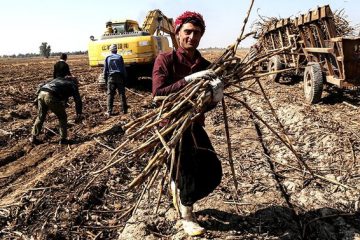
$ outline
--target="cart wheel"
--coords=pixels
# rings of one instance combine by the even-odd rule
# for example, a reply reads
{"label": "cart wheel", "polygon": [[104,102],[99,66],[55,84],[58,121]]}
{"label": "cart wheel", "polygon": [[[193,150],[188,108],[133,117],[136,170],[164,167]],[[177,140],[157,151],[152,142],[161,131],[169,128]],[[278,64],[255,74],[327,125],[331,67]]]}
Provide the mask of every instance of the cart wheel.
{"label": "cart wheel", "polygon": [[321,100],[321,98],[323,87],[323,75],[322,70],[319,64],[320,63],[309,63],[306,67],[304,73],[304,89],[305,99],[307,102],[312,104],[317,103]]}
{"label": "cart wheel", "polygon": [[[271,57],[269,61],[268,66],[269,72],[276,71],[283,69],[283,64],[281,62],[280,56],[276,55],[276,56]],[[268,79],[272,81],[279,82],[280,77],[280,73],[276,73],[278,74],[272,74],[268,76]]]}

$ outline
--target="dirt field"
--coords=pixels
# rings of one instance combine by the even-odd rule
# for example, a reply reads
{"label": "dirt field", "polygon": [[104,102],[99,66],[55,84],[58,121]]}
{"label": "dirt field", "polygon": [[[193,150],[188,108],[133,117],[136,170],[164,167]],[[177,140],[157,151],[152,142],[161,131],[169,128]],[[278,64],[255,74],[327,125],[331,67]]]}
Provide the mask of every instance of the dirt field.
{"label": "dirt field", "polygon": [[[36,113],[36,107],[32,104],[38,84],[51,78],[53,66],[57,59],[46,59],[0,60],[0,123],[0,239],[187,239],[182,230],[168,193],[164,190],[157,215],[154,211],[160,191],[157,187],[146,192],[135,214],[131,216],[126,214],[130,206],[136,202],[142,189],[128,190],[127,185],[140,170],[143,165],[141,161],[117,165],[94,180],[92,173],[105,165],[113,149],[121,144],[123,133],[121,125],[144,114],[150,109],[151,96],[146,84],[127,90],[129,114],[125,115],[119,113],[119,98],[117,98],[116,116],[106,119],[104,115],[106,108],[106,94],[97,84],[97,78],[102,69],[88,67],[86,56],[69,56],[68,62],[72,72],[79,79],[85,118],[81,124],[74,124],[74,104],[71,100],[68,112],[69,123],[68,136],[75,142],[67,146],[58,145],[59,138],[56,117],[52,114],[48,115],[38,146],[30,144],[28,139]],[[316,105],[304,104],[301,81],[282,80],[276,83],[262,79],[263,87],[296,151],[314,173],[314,178],[301,167],[295,157],[264,124],[255,118],[238,102],[226,98],[235,171],[238,188],[236,193],[229,163],[222,108],[219,106],[207,114],[206,129],[223,164],[223,176],[221,185],[210,195],[195,206],[196,215],[201,225],[208,229],[204,239],[360,239],[360,109],[360,98],[347,93],[341,94],[332,89],[323,94],[323,101]],[[239,98],[246,97],[246,101],[271,127],[281,132],[258,88],[253,88],[255,92],[246,91],[238,94]],[[203,51],[204,56],[213,61],[221,52]]]}

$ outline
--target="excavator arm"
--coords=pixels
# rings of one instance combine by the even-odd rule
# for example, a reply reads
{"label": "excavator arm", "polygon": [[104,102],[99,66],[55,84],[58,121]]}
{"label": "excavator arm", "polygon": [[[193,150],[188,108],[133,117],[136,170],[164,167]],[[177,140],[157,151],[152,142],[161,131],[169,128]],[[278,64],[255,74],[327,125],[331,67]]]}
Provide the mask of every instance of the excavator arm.
{"label": "excavator arm", "polygon": [[160,10],[156,9],[156,10],[149,11],[144,21],[143,25],[142,30],[148,32],[152,35],[160,35],[161,31],[170,35],[174,48],[177,49],[179,44],[175,36],[175,31],[173,25],[173,19],[171,18],[167,18]]}

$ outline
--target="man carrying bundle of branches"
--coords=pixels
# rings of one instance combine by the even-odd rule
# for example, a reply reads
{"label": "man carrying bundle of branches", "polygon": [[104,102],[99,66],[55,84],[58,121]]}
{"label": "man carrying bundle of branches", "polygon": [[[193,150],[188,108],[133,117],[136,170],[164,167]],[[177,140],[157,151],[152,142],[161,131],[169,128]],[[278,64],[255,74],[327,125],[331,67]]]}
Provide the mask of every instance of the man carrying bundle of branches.
{"label": "man carrying bundle of branches", "polygon": [[[201,114],[185,131],[180,142],[176,148],[176,161],[171,173],[171,188],[173,196],[173,202],[175,207],[180,213],[184,230],[188,235],[193,236],[204,234],[205,229],[199,225],[193,215],[193,204],[197,201],[205,197],[215,189],[219,185],[222,175],[222,167],[208,136],[203,127],[205,118],[204,114]],[[209,92],[212,94],[212,102],[209,108],[214,107],[216,103],[222,99],[223,95],[223,83],[218,79],[212,70],[206,70],[211,63],[203,58],[197,48],[205,30],[205,24],[203,18],[199,13],[186,11],[175,20],[175,32],[179,42],[179,47],[177,50],[161,54],[156,59],[153,70],[153,82],[152,93],[154,97],[159,96],[165,96],[177,92],[192,81],[197,81],[201,79],[209,79],[211,88]],[[163,126],[170,122],[162,122]]]}

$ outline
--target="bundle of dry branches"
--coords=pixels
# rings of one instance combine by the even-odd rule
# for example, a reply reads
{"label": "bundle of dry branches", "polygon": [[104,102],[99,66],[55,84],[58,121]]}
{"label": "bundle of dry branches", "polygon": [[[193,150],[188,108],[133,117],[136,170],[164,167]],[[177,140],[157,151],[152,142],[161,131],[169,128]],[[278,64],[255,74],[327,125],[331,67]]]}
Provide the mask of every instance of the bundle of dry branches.
{"label": "bundle of dry branches", "polygon": [[281,19],[274,17],[259,16],[259,20],[255,21],[252,27],[252,28],[256,29],[255,39],[256,38],[258,39],[264,36],[265,34],[271,27],[272,26]]}
{"label": "bundle of dry branches", "polygon": [[345,15],[344,9],[340,9],[342,10],[336,10],[334,13],[334,21],[336,28],[336,32],[338,36],[354,36],[358,34],[358,32],[355,27],[350,25],[350,23],[347,19],[347,17],[349,16]]}
{"label": "bundle of dry branches", "polygon": [[[265,46],[273,46],[271,45],[279,46],[279,39],[275,38],[272,40],[275,41],[270,43],[269,39],[264,38],[264,37],[271,27],[275,25],[281,18],[262,16],[259,15],[259,20],[254,23],[252,27],[256,30],[255,38]],[[334,17],[333,20],[335,26],[336,36],[355,36],[359,35],[359,25],[355,26],[351,26],[349,21],[347,19],[348,16],[345,14],[344,9],[339,10],[335,10],[333,14]],[[291,28],[290,31],[293,34],[298,35],[298,30],[292,23],[289,27]],[[287,42],[286,35],[287,34],[283,34],[284,42]],[[322,27],[326,33],[326,26],[322,26]],[[269,41],[269,42],[261,42],[263,41]]]}

